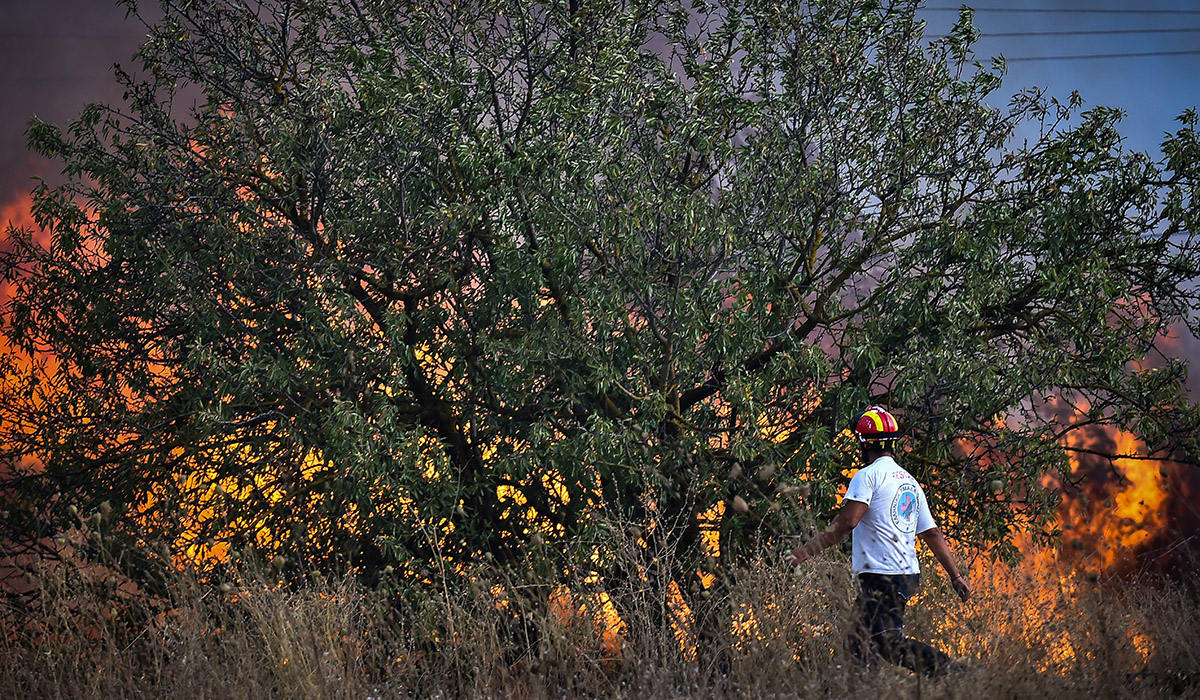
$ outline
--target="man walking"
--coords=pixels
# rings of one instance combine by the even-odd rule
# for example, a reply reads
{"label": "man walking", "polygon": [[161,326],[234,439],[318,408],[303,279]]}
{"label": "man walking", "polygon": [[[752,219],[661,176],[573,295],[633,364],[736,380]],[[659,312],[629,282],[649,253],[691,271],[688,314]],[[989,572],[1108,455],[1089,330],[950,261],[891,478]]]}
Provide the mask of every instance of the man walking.
{"label": "man walking", "polygon": [[852,477],[839,513],[827,529],[790,553],[791,564],[798,564],[839,542],[852,531],[852,569],[862,588],[855,605],[856,629],[850,640],[852,653],[866,664],[873,665],[878,657],[928,676],[941,676],[950,668],[950,658],[942,651],[903,635],[904,606],[919,587],[919,569],[914,540],[919,534],[948,574],[955,590],[963,602],[970,600],[971,588],[958,571],[948,545],[930,514],[924,491],[914,478],[896,462],[894,453],[899,431],[895,418],[881,406],[872,406],[856,418],[853,429],[860,441],[865,466]]}

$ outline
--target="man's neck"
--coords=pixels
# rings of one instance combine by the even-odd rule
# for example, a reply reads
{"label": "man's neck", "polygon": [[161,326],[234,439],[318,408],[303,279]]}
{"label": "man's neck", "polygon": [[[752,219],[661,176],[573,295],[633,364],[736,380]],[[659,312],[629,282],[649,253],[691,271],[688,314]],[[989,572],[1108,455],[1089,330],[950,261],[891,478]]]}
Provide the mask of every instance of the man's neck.
{"label": "man's neck", "polygon": [[895,458],[892,452],[883,450],[872,450],[864,452],[864,460],[868,465],[883,457]]}

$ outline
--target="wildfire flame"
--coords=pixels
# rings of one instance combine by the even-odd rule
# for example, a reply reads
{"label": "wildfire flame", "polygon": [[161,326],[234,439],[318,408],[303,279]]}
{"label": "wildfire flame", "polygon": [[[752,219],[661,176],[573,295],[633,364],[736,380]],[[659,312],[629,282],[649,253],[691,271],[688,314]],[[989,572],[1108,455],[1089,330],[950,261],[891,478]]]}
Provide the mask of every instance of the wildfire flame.
{"label": "wildfire flame", "polygon": [[[983,563],[972,568],[971,581],[975,590],[996,592],[1021,603],[1009,632],[1026,639],[1036,639],[1045,651],[1043,671],[1066,668],[1074,661],[1080,641],[1055,626],[1054,620],[1085,598],[1085,589],[1109,580],[1119,580],[1145,572],[1170,573],[1172,548],[1185,544],[1200,522],[1193,497],[1195,476],[1177,464],[1146,458],[1147,448],[1135,435],[1112,426],[1091,425],[1070,432],[1063,443],[1069,452],[1070,472],[1060,478],[1046,474],[1040,484],[1056,491],[1062,496],[1053,527],[1062,535],[1057,545],[1040,545],[1027,535],[1013,539],[1022,556],[1015,575],[1007,564]],[[1124,633],[1128,647],[1145,662],[1155,653],[1150,635],[1131,619]]]}
{"label": "wildfire flame", "polygon": [[[1168,568],[1170,546],[1187,540],[1187,533],[1194,530],[1195,505],[1190,496],[1189,473],[1178,464],[1144,458],[1146,447],[1134,435],[1110,426],[1091,426],[1072,434],[1068,441],[1071,470],[1062,480],[1047,476],[1042,485],[1057,489],[1062,496],[1056,524],[1062,533],[1062,552],[1064,561],[1077,568],[1096,574],[1121,576]],[[1193,523],[1186,517],[1190,505]],[[1120,455],[1111,459],[1103,455]]]}

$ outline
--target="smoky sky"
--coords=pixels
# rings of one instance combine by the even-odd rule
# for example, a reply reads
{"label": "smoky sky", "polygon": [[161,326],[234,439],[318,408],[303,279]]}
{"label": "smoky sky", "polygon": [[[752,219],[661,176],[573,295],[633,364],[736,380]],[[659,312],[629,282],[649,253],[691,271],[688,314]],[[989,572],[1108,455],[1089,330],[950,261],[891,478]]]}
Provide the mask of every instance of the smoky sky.
{"label": "smoky sky", "polygon": [[[1122,130],[1130,148],[1156,154],[1164,134],[1177,128],[1174,118],[1185,108],[1200,106],[1200,55],[1176,53],[1200,50],[1200,27],[1200,5],[1193,0],[1148,0],[1142,3],[1112,0],[978,0],[975,24],[983,36],[976,46],[977,59],[986,64],[992,56],[1003,55],[1010,60],[1004,85],[992,101],[1002,107],[1011,95],[1026,88],[1039,87],[1064,100],[1077,89],[1088,107],[1103,105],[1121,108],[1127,112]],[[119,102],[122,92],[113,79],[112,64],[137,67],[131,57],[146,33],[141,23],[125,17],[125,8],[110,0],[0,0],[0,202],[11,202],[16,193],[28,192],[30,175],[52,175],[57,169],[27,153],[24,130],[33,116],[61,125],[77,114],[87,102]],[[960,0],[928,0],[919,15],[928,22],[927,35],[945,33],[954,20]],[[1030,57],[1111,55],[1115,58],[1036,61],[1020,61]],[[141,5],[153,15],[157,3],[144,1]],[[1151,30],[1143,34],[1113,34],[1134,29]],[[1153,52],[1176,52],[1166,56],[1133,56]],[[1130,9],[1158,11],[1144,14],[1127,14]],[[1044,10],[1040,12],[1015,12],[1011,10]]]}
{"label": "smoky sky", "polygon": [[131,59],[146,34],[143,25],[125,18],[125,11],[110,0],[0,0],[0,127],[0,201],[9,202],[22,197],[33,187],[32,176],[55,178],[62,167],[49,163],[27,150],[25,133],[28,123],[34,117],[63,126],[89,102],[120,103],[123,90],[116,83],[112,72],[115,63],[132,68],[136,63]]}

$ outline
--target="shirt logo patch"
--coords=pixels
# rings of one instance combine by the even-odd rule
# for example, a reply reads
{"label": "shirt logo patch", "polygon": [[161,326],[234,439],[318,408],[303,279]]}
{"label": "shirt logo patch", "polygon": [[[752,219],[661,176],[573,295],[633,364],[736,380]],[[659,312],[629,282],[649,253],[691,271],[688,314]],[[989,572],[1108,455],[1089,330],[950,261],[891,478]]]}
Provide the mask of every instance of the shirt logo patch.
{"label": "shirt logo patch", "polygon": [[899,487],[893,499],[890,511],[893,524],[898,530],[907,533],[915,532],[919,506],[915,484],[907,483]]}

